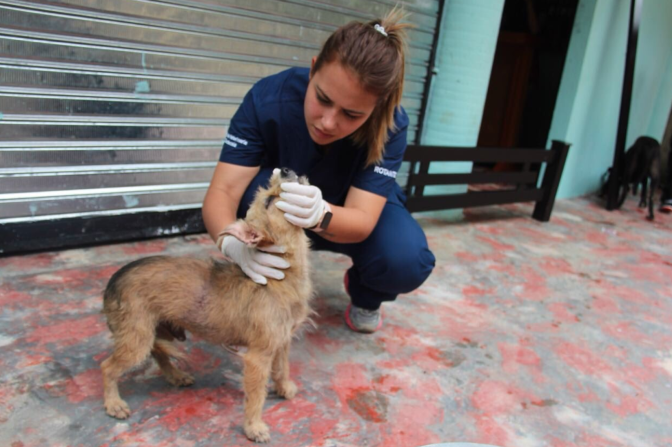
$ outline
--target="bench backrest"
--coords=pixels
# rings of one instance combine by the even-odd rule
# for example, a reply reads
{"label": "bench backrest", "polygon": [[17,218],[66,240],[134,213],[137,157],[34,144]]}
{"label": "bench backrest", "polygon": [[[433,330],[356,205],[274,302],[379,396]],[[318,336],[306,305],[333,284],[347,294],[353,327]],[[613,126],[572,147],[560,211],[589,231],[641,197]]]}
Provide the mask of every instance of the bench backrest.
{"label": "bench backrest", "polygon": [[[406,188],[407,200],[407,208],[412,212],[440,210],[522,202],[536,202],[533,217],[544,222],[549,220],[560,180],[570,145],[559,141],[553,141],[551,149],[458,147],[408,145],[403,161],[411,162]],[[465,162],[513,163],[522,165],[522,170],[515,172],[482,172],[443,174],[429,174],[430,162]],[[513,185],[515,189],[488,191],[471,191],[463,193],[435,195],[427,196],[423,195],[426,186],[435,185],[455,185],[458,184],[504,184]],[[537,187],[542,170],[543,174],[541,185]]]}

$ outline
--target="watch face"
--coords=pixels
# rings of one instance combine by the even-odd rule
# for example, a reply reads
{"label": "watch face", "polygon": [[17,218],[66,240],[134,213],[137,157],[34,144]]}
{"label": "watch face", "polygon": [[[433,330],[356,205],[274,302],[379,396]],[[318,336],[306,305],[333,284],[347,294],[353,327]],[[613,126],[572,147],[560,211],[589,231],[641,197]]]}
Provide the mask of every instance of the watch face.
{"label": "watch face", "polygon": [[324,217],[320,225],[320,227],[322,230],[326,230],[328,226],[333,215],[333,213],[331,212],[327,212]]}

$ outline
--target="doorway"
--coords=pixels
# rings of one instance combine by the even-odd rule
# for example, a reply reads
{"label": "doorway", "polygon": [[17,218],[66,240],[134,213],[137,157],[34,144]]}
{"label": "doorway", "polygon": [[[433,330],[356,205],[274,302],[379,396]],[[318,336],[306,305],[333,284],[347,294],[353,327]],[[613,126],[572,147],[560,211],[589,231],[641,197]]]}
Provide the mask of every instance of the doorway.
{"label": "doorway", "polygon": [[[499,35],[478,141],[479,147],[545,147],[547,141],[575,16],[578,0],[505,0]],[[494,170],[516,170],[515,166],[497,165]]]}

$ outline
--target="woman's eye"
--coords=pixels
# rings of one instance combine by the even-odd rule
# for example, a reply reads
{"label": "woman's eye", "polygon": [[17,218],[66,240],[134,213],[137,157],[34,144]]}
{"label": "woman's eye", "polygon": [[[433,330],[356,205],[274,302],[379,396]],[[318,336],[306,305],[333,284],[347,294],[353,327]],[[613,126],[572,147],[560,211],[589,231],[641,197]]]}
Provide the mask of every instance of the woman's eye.
{"label": "woman's eye", "polygon": [[320,96],[317,96],[318,101],[323,104],[328,105],[330,102],[326,99]]}
{"label": "woman's eye", "polygon": [[357,116],[346,113],[343,114],[345,115],[347,119],[354,120],[358,118]]}

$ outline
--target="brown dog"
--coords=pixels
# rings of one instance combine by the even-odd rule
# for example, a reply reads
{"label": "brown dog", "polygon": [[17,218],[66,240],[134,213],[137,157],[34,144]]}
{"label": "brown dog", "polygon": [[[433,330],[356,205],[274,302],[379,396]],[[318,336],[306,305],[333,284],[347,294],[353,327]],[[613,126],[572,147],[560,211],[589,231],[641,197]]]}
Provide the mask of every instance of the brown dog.
{"label": "brown dog", "polygon": [[232,234],[248,244],[259,246],[275,244],[286,247],[285,258],[290,264],[282,281],[269,280],[268,285],[259,285],[248,278],[236,264],[161,256],[145,258],[126,265],[111,277],[104,294],[104,311],[114,340],[114,351],[101,365],[104,389],[104,403],[107,414],[125,420],[130,414],[129,406],[120,398],[117,383],[123,373],[142,362],[151,354],[170,383],[179,386],[192,385],[193,378],[173,365],[169,359],[180,355],[170,341],[183,336],[185,329],[215,344],[247,346],[248,350],[244,355],[244,431],[249,439],[259,442],[270,441],[269,429],[261,419],[269,374],[273,378],[275,390],[282,397],[290,399],[297,393],[297,386],[290,380],[288,357],[292,337],[311,312],[309,305],[312,289],[308,266],[309,240],[302,229],[289,223],[273,203],[279,197],[281,181],[298,181],[307,185],[306,179],[287,169],[273,174],[269,189],[259,189],[244,221],[238,220],[221,233]]}

